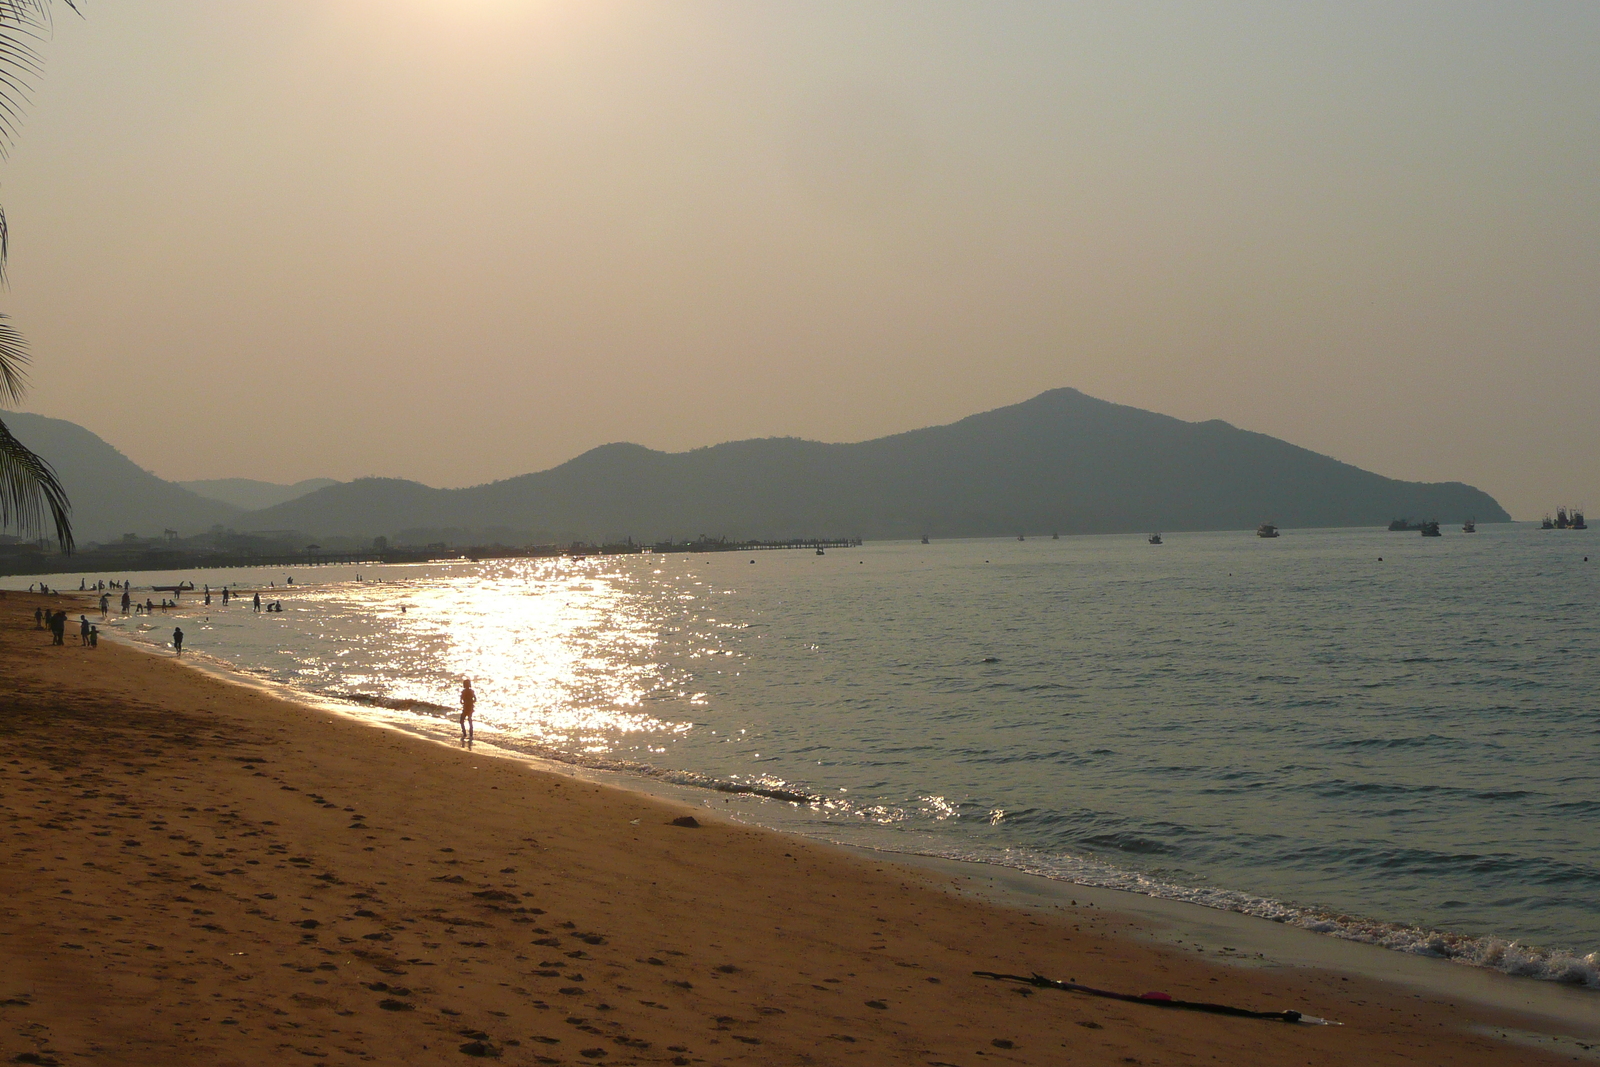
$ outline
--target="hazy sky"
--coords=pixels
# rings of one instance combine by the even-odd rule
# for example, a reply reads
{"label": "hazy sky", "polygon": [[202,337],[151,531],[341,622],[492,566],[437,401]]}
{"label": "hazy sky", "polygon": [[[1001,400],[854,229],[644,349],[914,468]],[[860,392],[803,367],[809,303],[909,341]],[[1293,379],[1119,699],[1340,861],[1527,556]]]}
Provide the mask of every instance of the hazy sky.
{"label": "hazy sky", "polygon": [[1060,386],[1190,419],[1222,418],[1396,477],[1477,483],[1524,518],[1572,501],[1600,507],[1600,456],[1592,424],[1600,394],[1600,3],[1266,3],[612,2],[605,0],[277,0],[267,3],[89,0],[83,18],[61,13],[27,123],[0,177],[12,230],[11,291],[0,299],[36,348],[32,410],[81,422],[165,478],[394,475],[459,486],[544,468],[610,440],[675,450],[755,435],[852,441],[957,418]]}

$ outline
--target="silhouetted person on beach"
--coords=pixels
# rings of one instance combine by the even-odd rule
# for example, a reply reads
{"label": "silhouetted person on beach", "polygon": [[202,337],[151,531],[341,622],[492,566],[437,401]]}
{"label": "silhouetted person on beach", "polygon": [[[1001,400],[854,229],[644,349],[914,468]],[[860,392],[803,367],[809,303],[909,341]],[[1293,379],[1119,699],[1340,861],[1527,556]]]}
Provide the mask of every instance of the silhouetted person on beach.
{"label": "silhouetted person on beach", "polygon": [[35,617],[36,629],[40,629],[44,628],[45,611],[41,608],[36,608]]}
{"label": "silhouetted person on beach", "polygon": [[109,594],[102,592],[100,598],[100,611],[103,618],[109,613]]}
{"label": "silhouetted person on beach", "polygon": [[97,648],[98,644],[98,626],[91,626],[89,636],[89,647],[93,648]]}
{"label": "silhouetted person on beach", "polygon": [[261,611],[261,599],[258,592],[254,594],[253,601],[253,610],[257,612]]}
{"label": "silhouetted person on beach", "polygon": [[470,679],[464,679],[460,696],[461,708],[461,715],[460,722],[462,739],[470,743],[473,739],[473,718],[476,700],[476,696]]}
{"label": "silhouetted person on beach", "polygon": [[121,599],[121,610],[122,614],[127,615],[130,609],[131,598],[124,585],[124,590]]}
{"label": "silhouetted person on beach", "polygon": [[67,618],[65,611],[57,611],[50,616],[50,628],[52,635],[52,645],[64,645],[64,635]]}
{"label": "silhouetted person on beach", "polygon": [[86,647],[88,644],[90,625],[85,615],[80,615],[80,646]]}
{"label": "silhouetted person on beach", "polygon": [[173,642],[176,654],[181,655],[184,635],[181,628],[174,628],[173,635]]}

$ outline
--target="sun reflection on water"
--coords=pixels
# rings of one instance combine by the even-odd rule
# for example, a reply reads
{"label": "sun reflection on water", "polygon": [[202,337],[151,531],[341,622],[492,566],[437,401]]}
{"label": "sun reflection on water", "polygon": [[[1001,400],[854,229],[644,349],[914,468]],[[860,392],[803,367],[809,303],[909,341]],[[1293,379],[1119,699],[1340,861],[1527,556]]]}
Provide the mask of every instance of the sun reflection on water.
{"label": "sun reflection on water", "polygon": [[[294,595],[308,610],[303,643],[280,631],[282,650],[297,659],[291,683],[329,695],[347,695],[442,716],[456,713],[461,680],[470,677],[477,693],[477,730],[566,751],[602,755],[614,751],[620,739],[633,735],[661,743],[692,728],[690,723],[664,718],[644,708],[648,697],[695,702],[674,687],[673,673],[653,655],[662,628],[644,591],[621,569],[608,570],[603,561],[533,560],[434,570],[411,579],[305,587]],[[288,611],[271,620],[286,629],[298,629],[298,619]]]}

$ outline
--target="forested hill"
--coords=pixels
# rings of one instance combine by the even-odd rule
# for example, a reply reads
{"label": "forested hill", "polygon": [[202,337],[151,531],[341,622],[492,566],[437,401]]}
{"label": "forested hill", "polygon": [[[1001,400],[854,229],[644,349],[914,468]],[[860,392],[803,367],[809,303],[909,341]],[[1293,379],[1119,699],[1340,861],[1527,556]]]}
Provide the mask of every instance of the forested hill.
{"label": "forested hill", "polygon": [[73,422],[26,413],[5,412],[3,419],[17,439],[52,464],[69,498],[75,537],[79,544],[116,541],[126,532],[157,538],[168,528],[187,534],[199,533],[218,523],[234,524],[242,509],[200,495],[146,471],[101,438]]}

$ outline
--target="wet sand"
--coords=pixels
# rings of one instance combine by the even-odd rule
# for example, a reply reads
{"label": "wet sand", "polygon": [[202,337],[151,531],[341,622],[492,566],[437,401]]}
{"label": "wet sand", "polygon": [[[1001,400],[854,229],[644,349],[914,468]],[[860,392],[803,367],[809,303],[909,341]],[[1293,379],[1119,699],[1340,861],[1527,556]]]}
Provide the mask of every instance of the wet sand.
{"label": "wet sand", "polygon": [[[0,1061],[73,1064],[454,1063],[495,1056],[505,1063],[992,1064],[1554,1064],[1573,1060],[1475,1033],[1474,1027],[1537,1028],[1542,1024],[1328,969],[1224,967],[1133,935],[1140,920],[1083,903],[1012,909],[961,891],[960,877],[714,820],[705,812],[326,714],[113,642],[58,648],[31,621],[35,605],[75,603],[12,593],[0,602]],[[974,969],[1051,975],[1105,988],[1325,1016],[1346,1024],[1336,1028],[1214,1016],[1002,984],[972,976]],[[672,825],[691,812],[703,826]]]}

